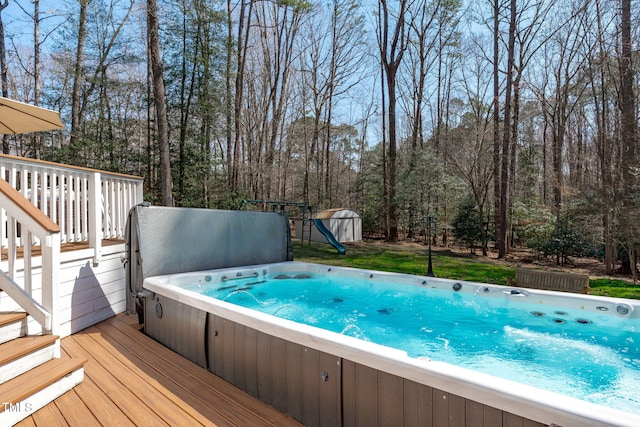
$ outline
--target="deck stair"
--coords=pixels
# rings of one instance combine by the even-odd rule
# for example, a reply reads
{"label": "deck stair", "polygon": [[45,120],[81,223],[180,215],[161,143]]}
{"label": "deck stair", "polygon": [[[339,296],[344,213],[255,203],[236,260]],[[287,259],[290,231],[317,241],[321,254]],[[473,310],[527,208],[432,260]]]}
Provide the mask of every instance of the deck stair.
{"label": "deck stair", "polygon": [[22,312],[0,313],[0,425],[5,426],[13,425],[63,394],[81,382],[84,377],[84,364],[84,359],[55,358],[56,350],[59,345],[59,337],[54,335],[25,335],[28,316]]}
{"label": "deck stair", "polygon": [[[98,280],[95,275],[112,271],[113,253],[105,254],[102,242],[107,239],[120,239],[124,237],[127,212],[143,200],[143,179],[138,177],[0,154],[0,426],[14,425],[84,380],[84,359],[72,359],[61,353],[60,337],[70,334],[75,318],[67,319],[66,314],[74,314],[74,300],[82,300],[78,326],[83,326],[108,314],[121,305],[118,301],[112,302],[103,291],[103,283],[85,285],[84,278]],[[62,245],[87,245],[80,254],[62,259]],[[63,287],[69,284],[70,271],[79,268],[73,290]],[[76,286],[80,286],[82,298],[75,298]],[[71,300],[61,297],[70,291],[74,293]],[[119,282],[109,275],[109,285]],[[110,296],[118,293],[114,288],[109,287]],[[94,311],[86,312],[88,306],[93,306]],[[81,272],[86,268],[92,271],[88,274]],[[102,301],[108,301],[107,308]]]}
{"label": "deck stair", "polygon": [[0,313],[0,344],[7,342],[20,337],[24,335],[27,327],[27,314],[24,312],[9,312],[7,313]]}

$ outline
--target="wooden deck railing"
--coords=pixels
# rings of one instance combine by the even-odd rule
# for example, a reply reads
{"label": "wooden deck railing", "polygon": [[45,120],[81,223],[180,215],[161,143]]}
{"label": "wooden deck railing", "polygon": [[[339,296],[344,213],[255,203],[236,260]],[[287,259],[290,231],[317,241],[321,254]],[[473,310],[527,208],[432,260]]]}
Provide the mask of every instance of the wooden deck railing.
{"label": "wooden deck railing", "polygon": [[[59,324],[57,317],[58,291],[60,263],[60,228],[4,180],[0,177],[0,202],[6,218],[6,225],[8,229],[8,272],[0,271],[0,288],[7,293],[10,297],[42,326],[43,333],[56,335]],[[31,236],[35,237],[41,242],[42,264],[40,276],[42,283],[39,302],[34,295],[33,288],[34,274],[32,270],[32,260],[31,253],[33,240]],[[16,282],[16,249],[15,238],[18,224],[20,224],[21,232],[25,237],[24,253],[23,286],[19,286]],[[59,358],[59,342],[55,352]]]}
{"label": "wooden deck railing", "polygon": [[[89,246],[94,250],[94,263],[101,262],[101,239],[123,239],[127,215],[130,208],[143,201],[142,188],[143,181],[141,177],[119,174],[0,154],[0,179],[4,179],[60,228],[60,243],[81,242],[89,242]],[[8,231],[6,210],[2,204],[0,208],[0,245],[2,249],[8,249],[10,236]],[[18,247],[25,246],[25,234],[16,228],[15,242]]]}

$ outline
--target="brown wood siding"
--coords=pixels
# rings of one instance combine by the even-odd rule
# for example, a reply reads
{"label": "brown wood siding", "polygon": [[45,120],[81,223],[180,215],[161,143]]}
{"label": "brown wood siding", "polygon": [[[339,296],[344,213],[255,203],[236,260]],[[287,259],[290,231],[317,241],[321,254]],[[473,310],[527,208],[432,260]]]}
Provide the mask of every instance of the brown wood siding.
{"label": "brown wood siding", "polygon": [[302,354],[303,350],[302,346],[296,344],[291,342],[287,342],[286,347],[286,355],[288,371],[287,372],[287,411],[294,419],[302,419],[303,415],[303,408],[301,396],[298,392],[299,385],[301,382],[303,367]]}
{"label": "brown wood siding", "polygon": [[526,427],[543,427],[541,424],[459,396],[361,365],[351,361],[343,360],[343,418],[345,427],[362,427],[366,426],[391,427],[507,427],[513,426]]}
{"label": "brown wood siding", "polygon": [[[331,426],[340,425],[342,416],[341,414],[342,408],[341,390],[342,378],[342,360],[336,356],[322,352],[318,352],[319,360],[319,369],[321,374],[318,380],[320,424],[318,425],[325,426]],[[327,374],[326,379],[323,373]]]}
{"label": "brown wood siding", "polygon": [[[196,330],[206,324],[206,361],[200,364],[240,389],[309,426],[382,427],[439,427],[443,426],[454,427],[541,427],[542,424],[464,398],[457,395],[421,384],[264,333],[209,313],[205,322],[201,320],[199,310],[184,306],[173,313],[166,311],[182,304],[159,298],[164,310],[158,325],[151,326],[152,332],[165,322],[180,323],[179,316],[185,316],[187,325],[172,327],[181,338],[171,337],[166,340],[179,351],[189,351],[196,362],[201,353],[197,345],[187,345],[179,340],[188,337],[187,330]],[[147,313],[155,315],[155,301],[150,302]]]}
{"label": "brown wood siding", "polygon": [[333,427],[340,424],[341,398],[340,400],[341,368],[340,358],[269,335],[219,317],[209,313],[208,354],[209,370],[250,394],[310,426],[321,426]]}
{"label": "brown wood siding", "polygon": [[205,342],[205,332],[207,313],[163,296],[158,296],[154,299],[145,298],[145,331],[148,335],[161,342],[166,346],[203,367],[207,366]]}

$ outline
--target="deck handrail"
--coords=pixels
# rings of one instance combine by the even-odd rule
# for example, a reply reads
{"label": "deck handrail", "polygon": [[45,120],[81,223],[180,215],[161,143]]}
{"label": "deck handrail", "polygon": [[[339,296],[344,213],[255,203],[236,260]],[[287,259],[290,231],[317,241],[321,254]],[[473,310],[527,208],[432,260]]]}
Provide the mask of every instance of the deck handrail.
{"label": "deck handrail", "polygon": [[[17,246],[14,241],[9,245],[7,253],[8,259],[8,272],[0,271],[0,288],[6,292],[14,301],[41,325],[45,334],[57,334],[59,323],[57,319],[58,292],[60,263],[60,228],[49,218],[31,204],[25,197],[2,178],[0,176],[0,205],[3,209],[7,218],[8,236],[9,240],[15,240],[17,226],[20,225],[22,235],[29,236],[24,240],[24,267],[23,288],[16,283],[16,270]],[[37,301],[33,294],[33,279],[31,250],[33,240],[30,235],[34,236],[41,242],[42,262],[41,277],[42,283],[41,300]],[[59,357],[59,350],[55,351]]]}
{"label": "deck handrail", "polygon": [[34,159],[0,153],[0,163],[9,163],[26,164],[39,165],[43,167],[53,168],[61,170],[78,171],[82,171],[90,173],[98,172],[102,174],[126,179],[137,180],[142,180],[142,177],[134,175],[113,172],[97,169],[64,164],[48,161],[38,159]]}
{"label": "deck handrail", "polygon": [[[124,239],[127,214],[130,208],[142,202],[143,196],[141,177],[61,164],[9,155],[0,154],[0,178],[4,178],[15,189],[60,227],[60,239],[61,243],[78,242],[89,242],[89,247],[94,250],[94,263],[99,263],[101,259],[101,239]],[[8,236],[0,231],[0,245],[3,249],[9,246]],[[2,207],[0,207],[0,225],[6,224],[6,219]],[[21,235],[17,241],[18,247],[24,244]]]}

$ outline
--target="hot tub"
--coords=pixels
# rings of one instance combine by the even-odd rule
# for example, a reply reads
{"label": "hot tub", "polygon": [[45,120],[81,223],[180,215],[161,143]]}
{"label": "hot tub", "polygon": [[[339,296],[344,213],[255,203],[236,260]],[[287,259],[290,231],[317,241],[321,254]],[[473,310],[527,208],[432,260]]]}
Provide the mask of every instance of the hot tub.
{"label": "hot tub", "polygon": [[[199,293],[197,287],[213,285],[220,289],[233,289],[235,280],[261,284],[278,276],[305,277],[319,273],[370,281],[391,281],[423,289],[465,294],[517,304],[525,300],[541,307],[551,304],[586,313],[577,322],[587,323],[590,316],[612,316],[628,323],[629,340],[640,342],[640,305],[635,301],[503,287],[491,285],[288,261],[243,267],[220,268],[204,271],[148,277],[143,282],[145,333],[240,388],[308,425],[331,426],[440,425],[523,425],[601,426],[605,425],[640,426],[640,414],[612,408],[440,361],[433,357],[417,357],[399,349],[286,319]],[[627,355],[639,367],[638,354]],[[245,291],[246,287],[235,287],[236,293]]]}

